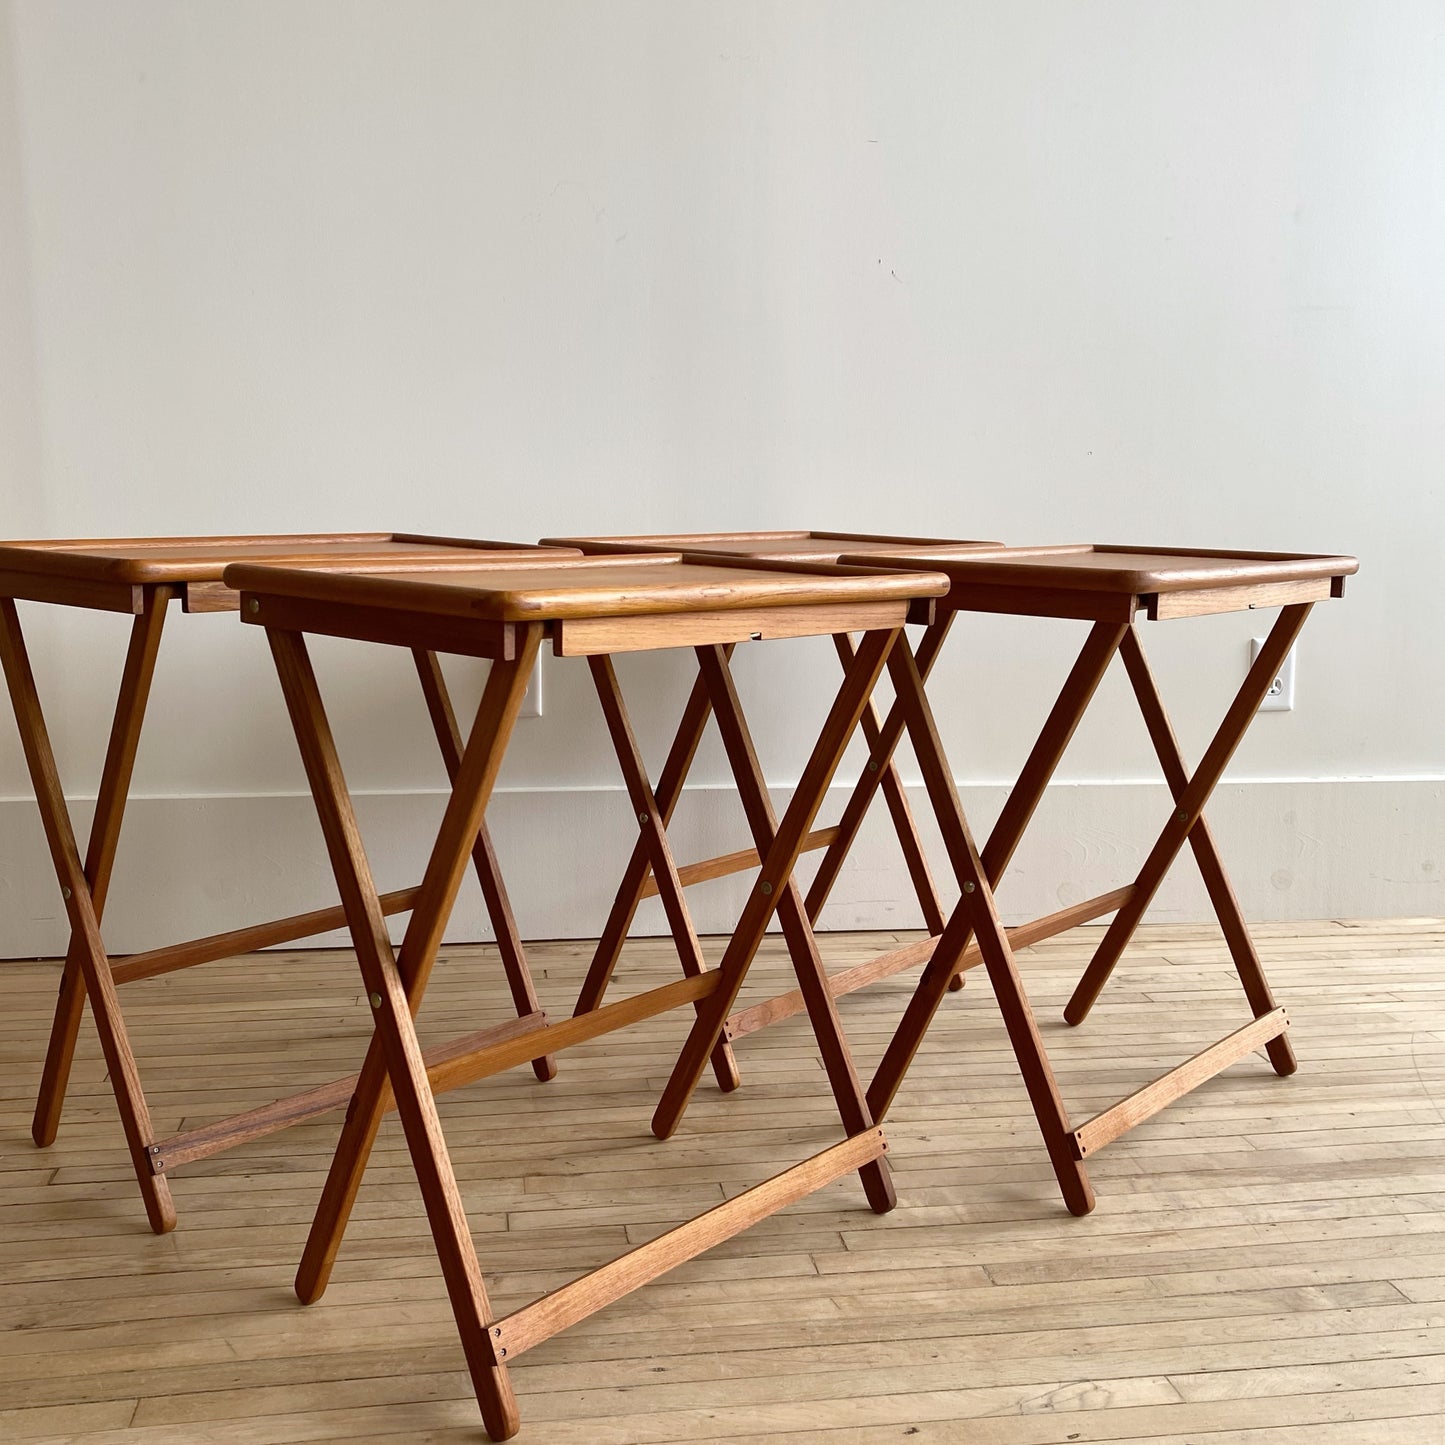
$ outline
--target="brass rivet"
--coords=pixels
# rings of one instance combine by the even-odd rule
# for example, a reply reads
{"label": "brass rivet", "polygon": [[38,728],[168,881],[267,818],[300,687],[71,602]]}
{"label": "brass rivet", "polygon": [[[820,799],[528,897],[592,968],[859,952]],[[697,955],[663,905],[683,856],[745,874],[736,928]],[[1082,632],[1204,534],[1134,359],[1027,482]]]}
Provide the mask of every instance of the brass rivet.
{"label": "brass rivet", "polygon": [[966,894],[971,894],[975,892],[975,884],[970,881],[963,883],[963,892]]}
{"label": "brass rivet", "polygon": [[69,887],[62,886],[62,895],[65,900],[70,900],[73,896],[72,891]]}
{"label": "brass rivet", "polygon": [[369,995],[369,1002],[373,1008],[380,1008],[382,1003],[382,996],[378,993],[374,992]]}
{"label": "brass rivet", "polygon": [[878,760],[870,760],[868,764],[868,770],[871,772],[877,772],[880,766]]}
{"label": "brass rivet", "polygon": [[1189,816],[1187,810],[1180,808],[1176,814],[1176,819],[1182,822],[1187,820]]}
{"label": "brass rivet", "polygon": [[761,891],[763,895],[770,895],[773,890],[773,885],[769,882],[764,881],[761,885]]}
{"label": "brass rivet", "polygon": [[649,815],[645,812],[639,812],[637,816],[640,824],[646,825],[649,821]]}
{"label": "brass rivet", "polygon": [[247,604],[247,610],[252,614],[258,613],[260,609],[260,603],[258,599],[252,597]]}

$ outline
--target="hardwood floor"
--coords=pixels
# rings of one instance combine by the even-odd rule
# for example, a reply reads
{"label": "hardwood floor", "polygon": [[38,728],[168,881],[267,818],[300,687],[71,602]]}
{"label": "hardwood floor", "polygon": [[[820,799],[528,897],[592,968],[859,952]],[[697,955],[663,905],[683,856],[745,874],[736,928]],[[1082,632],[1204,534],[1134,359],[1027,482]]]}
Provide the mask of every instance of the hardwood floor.
{"label": "hardwood floor", "polygon": [[[747,1440],[844,1445],[897,1440],[992,1445],[1101,1441],[1445,1445],[1445,919],[1262,926],[1257,934],[1272,984],[1290,1011],[1301,1072],[1283,1081],[1255,1054],[1092,1159],[1098,1210],[1075,1220],[1062,1207],[982,973],[946,1003],[888,1123],[900,1207],[874,1217],[851,1175],[542,1346],[514,1368],[526,1443],[586,1445]],[[289,1286],[338,1127],[336,1115],[176,1171],[179,1229],[162,1239],[148,1234],[90,1024],[86,1026],[59,1142],[44,1152],[30,1144],[29,1121],[59,965],[0,962],[0,1439],[136,1445],[333,1440],[482,1441],[480,1425],[395,1115],[384,1129],[330,1293],[312,1308],[298,1306]],[[727,1097],[706,1081],[676,1138],[659,1144],[646,1125],[690,1015],[675,1014],[565,1053],[555,1082],[539,1084],[528,1067],[446,1097],[440,1106],[495,1304],[505,1311],[835,1140],[839,1129],[806,1020],[796,1018],[738,1043],[743,1089]],[[157,1127],[169,1132],[350,1071],[360,1058],[371,1014],[346,954],[272,952],[129,986],[123,996]],[[1211,928],[1145,928],[1085,1028],[1070,1031],[1058,1015],[1099,931],[1087,928],[1020,955],[1072,1115],[1081,1120],[1248,1018],[1221,941]],[[445,949],[422,1022],[429,1040],[503,1020],[506,994],[490,948]],[[842,1014],[866,1077],[911,989],[912,973],[843,1000]],[[532,947],[543,1005],[566,1014],[590,953],[581,943]],[[677,964],[665,942],[633,944],[617,977],[619,991],[671,979]],[[896,935],[826,936],[830,964],[861,961]],[[774,942],[745,997],[792,979]]]}

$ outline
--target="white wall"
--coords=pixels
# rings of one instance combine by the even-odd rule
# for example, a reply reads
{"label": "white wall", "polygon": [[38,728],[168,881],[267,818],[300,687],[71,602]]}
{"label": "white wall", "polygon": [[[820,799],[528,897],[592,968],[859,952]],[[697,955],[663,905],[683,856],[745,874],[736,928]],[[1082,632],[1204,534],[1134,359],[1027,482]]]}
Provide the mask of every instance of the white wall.
{"label": "white wall", "polygon": [[[1232,775],[1259,781],[1237,851],[1242,893],[1263,914],[1443,911],[1445,682],[1438,577],[1445,559],[1445,282],[1445,13],[1437,3],[1248,0],[846,4],[94,3],[11,0],[0,25],[0,534],[84,535],[390,527],[531,539],[547,532],[805,525],[1037,540],[1109,539],[1358,552],[1364,568],[1343,602],[1322,607],[1302,638],[1296,711],[1262,717]],[[301,780],[260,639],[229,620],[175,618],[136,793],[165,800],[145,815],[185,866],[131,915],[117,892],[115,924],[136,942],[200,913],[222,926],[263,912],[293,840],[279,825]],[[959,775],[989,785],[1010,777],[1080,634],[1078,627],[981,619],[962,628],[936,696]],[[405,666],[338,647],[320,649],[356,787],[415,799],[438,782]],[[68,786],[93,792],[124,625],[113,618],[36,617],[32,639]],[[611,788],[614,778],[583,668],[552,666],[546,717],[524,725],[503,783],[514,790]],[[58,947],[54,884],[32,866],[39,839],[13,728],[0,726],[0,955]],[[1243,670],[1257,617],[1150,627],[1145,637],[1194,755]],[[1117,679],[1064,765],[1087,792],[1091,836],[1139,839],[1123,784],[1157,775]],[[1268,883],[1298,839],[1284,815],[1306,785],[1338,824],[1330,891]],[[803,689],[817,718],[832,650],[797,643],[745,659],[748,688]],[[684,661],[650,657],[624,666],[655,757],[687,685]],[[772,777],[795,778],[807,732],[777,703],[753,718]],[[855,873],[847,920],[889,922],[898,875]],[[719,803],[697,843],[736,846],[741,827]],[[536,848],[541,805],[515,809],[517,854]],[[547,926],[587,934],[599,925],[590,903]],[[393,878],[404,865],[377,836],[377,870]],[[619,800],[597,827],[621,829],[630,815]],[[698,778],[724,777],[714,748]]]}

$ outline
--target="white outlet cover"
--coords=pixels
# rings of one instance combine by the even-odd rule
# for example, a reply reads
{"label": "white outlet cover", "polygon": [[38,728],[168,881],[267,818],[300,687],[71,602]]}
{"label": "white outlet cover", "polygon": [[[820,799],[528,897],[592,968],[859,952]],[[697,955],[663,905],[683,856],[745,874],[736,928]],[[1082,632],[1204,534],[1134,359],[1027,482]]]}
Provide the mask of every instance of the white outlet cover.
{"label": "white outlet cover", "polygon": [[[1295,653],[1292,648],[1285,659],[1272,687],[1260,705],[1259,712],[1293,710],[1295,693]],[[1252,665],[1264,646],[1265,638],[1252,638],[1249,661]]]}

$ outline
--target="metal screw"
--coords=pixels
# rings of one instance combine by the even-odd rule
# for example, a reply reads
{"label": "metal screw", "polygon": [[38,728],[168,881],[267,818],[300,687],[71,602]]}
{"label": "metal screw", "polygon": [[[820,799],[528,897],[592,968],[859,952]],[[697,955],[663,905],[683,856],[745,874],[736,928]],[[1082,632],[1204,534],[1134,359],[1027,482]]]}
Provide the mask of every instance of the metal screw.
{"label": "metal screw", "polygon": [[649,821],[649,815],[645,812],[639,812],[637,816],[640,824],[646,825]]}
{"label": "metal screw", "polygon": [[871,772],[877,772],[880,766],[878,760],[870,760],[868,764],[868,770]]}
{"label": "metal screw", "polygon": [[374,1009],[381,1007],[382,1001],[382,996],[378,993],[374,992],[369,995],[369,1002]]}
{"label": "metal screw", "polygon": [[73,896],[72,891],[69,887],[62,886],[62,895],[65,900],[70,900]]}
{"label": "metal screw", "polygon": [[148,1152],[153,1155],[159,1154],[161,1146],[158,1145],[154,1146],[150,1146]]}
{"label": "metal screw", "polygon": [[493,1330],[494,1337],[500,1338],[502,1333],[501,1327],[495,1327]]}
{"label": "metal screw", "polygon": [[258,599],[252,597],[247,604],[247,609],[249,613],[254,614],[258,613],[260,609],[260,603]]}
{"label": "metal screw", "polygon": [[773,885],[769,882],[764,881],[761,885],[761,891],[763,895],[770,895],[773,890]]}
{"label": "metal screw", "polygon": [[1176,814],[1176,819],[1182,822],[1187,821],[1189,815],[1187,810],[1180,808]]}
{"label": "metal screw", "polygon": [[498,1349],[497,1354],[499,1359],[506,1357],[507,1351],[505,1347]]}
{"label": "metal screw", "polygon": [[963,892],[966,894],[971,894],[975,892],[975,885],[972,881],[963,883]]}
{"label": "metal screw", "polygon": [[153,1161],[153,1166],[156,1171],[164,1170],[165,1165],[165,1160],[156,1157]]}

